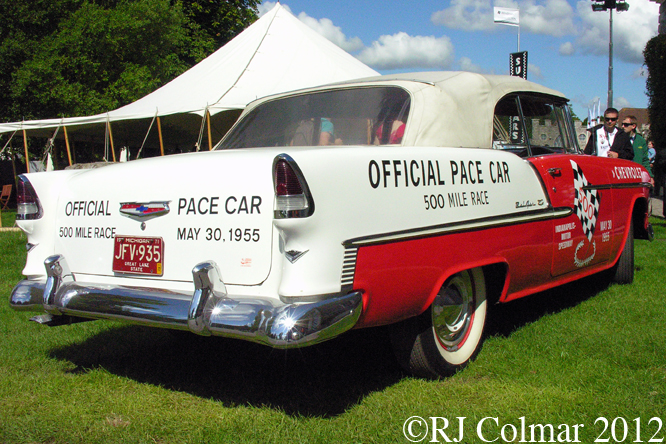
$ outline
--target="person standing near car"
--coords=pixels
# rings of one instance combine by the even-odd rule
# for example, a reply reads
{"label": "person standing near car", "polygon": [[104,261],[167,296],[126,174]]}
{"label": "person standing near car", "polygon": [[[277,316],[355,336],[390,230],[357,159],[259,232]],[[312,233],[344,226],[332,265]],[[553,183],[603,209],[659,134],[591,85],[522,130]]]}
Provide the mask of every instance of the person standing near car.
{"label": "person standing near car", "polygon": [[625,133],[629,136],[634,153],[633,161],[642,165],[647,169],[650,176],[650,182],[653,187],[654,185],[654,178],[650,163],[647,143],[645,139],[636,131],[637,127],[637,117],[630,115],[623,118],[622,127]]}
{"label": "person standing near car", "polygon": [[627,133],[618,129],[616,125],[618,118],[618,111],[614,108],[608,108],[604,113],[604,123],[596,126],[590,129],[591,133],[584,151],[585,154],[595,155],[601,157],[621,158],[622,159],[633,160],[634,154],[631,142]]}

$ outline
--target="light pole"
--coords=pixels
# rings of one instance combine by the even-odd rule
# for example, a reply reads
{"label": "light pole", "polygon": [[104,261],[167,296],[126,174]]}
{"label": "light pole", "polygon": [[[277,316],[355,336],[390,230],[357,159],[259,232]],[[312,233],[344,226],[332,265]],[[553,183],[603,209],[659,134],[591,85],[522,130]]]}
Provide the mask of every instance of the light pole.
{"label": "light pole", "polygon": [[613,8],[620,12],[629,10],[629,4],[623,0],[593,0],[592,9],[594,11],[609,11],[609,57],[608,80],[608,85],[607,108],[613,107],[613,26]]}

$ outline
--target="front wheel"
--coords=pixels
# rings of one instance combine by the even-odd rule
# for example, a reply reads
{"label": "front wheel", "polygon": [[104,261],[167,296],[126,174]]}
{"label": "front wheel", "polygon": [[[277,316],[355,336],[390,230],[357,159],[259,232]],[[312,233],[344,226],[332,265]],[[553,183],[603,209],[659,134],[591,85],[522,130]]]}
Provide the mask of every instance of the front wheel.
{"label": "front wheel", "polygon": [[449,278],[441,288],[430,307],[422,314],[394,326],[391,337],[395,354],[403,368],[416,376],[434,379],[451,375],[463,368],[476,357],[481,348],[487,310],[485,281],[483,271],[479,268],[458,273]]}
{"label": "front wheel", "polygon": [[633,282],[634,276],[634,229],[633,218],[630,224],[628,235],[620,257],[614,267],[613,276],[613,282],[621,284],[629,284]]}

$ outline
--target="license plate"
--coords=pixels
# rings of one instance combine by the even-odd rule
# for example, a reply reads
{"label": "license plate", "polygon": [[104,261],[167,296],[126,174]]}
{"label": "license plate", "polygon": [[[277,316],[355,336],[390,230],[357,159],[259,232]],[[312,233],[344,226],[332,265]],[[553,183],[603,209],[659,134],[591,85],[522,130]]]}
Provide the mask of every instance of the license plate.
{"label": "license plate", "polygon": [[162,238],[150,237],[116,236],[114,242],[113,271],[117,273],[124,273],[163,276],[164,244]]}

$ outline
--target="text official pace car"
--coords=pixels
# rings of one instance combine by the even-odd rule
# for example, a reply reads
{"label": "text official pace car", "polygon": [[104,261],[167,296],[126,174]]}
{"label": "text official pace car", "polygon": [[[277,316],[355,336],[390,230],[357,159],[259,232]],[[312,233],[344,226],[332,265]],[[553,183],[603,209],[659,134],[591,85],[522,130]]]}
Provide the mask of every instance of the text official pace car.
{"label": "text official pace car", "polygon": [[95,169],[29,174],[20,177],[18,224],[28,235],[28,256],[23,279],[14,289],[9,300],[13,309],[43,312],[33,319],[50,326],[88,319],[120,319],[139,324],[247,340],[283,348],[315,344],[356,328],[390,325],[396,357],[409,372],[426,377],[445,376],[465,366],[480,351],[488,304],[505,302],[595,274],[628,284],[634,276],[633,238],[652,238],[648,222],[649,176],[636,162],[580,155],[566,98],[554,91],[515,77],[439,71],[369,78],[263,98],[247,106],[238,122],[213,151],[134,161]]}

